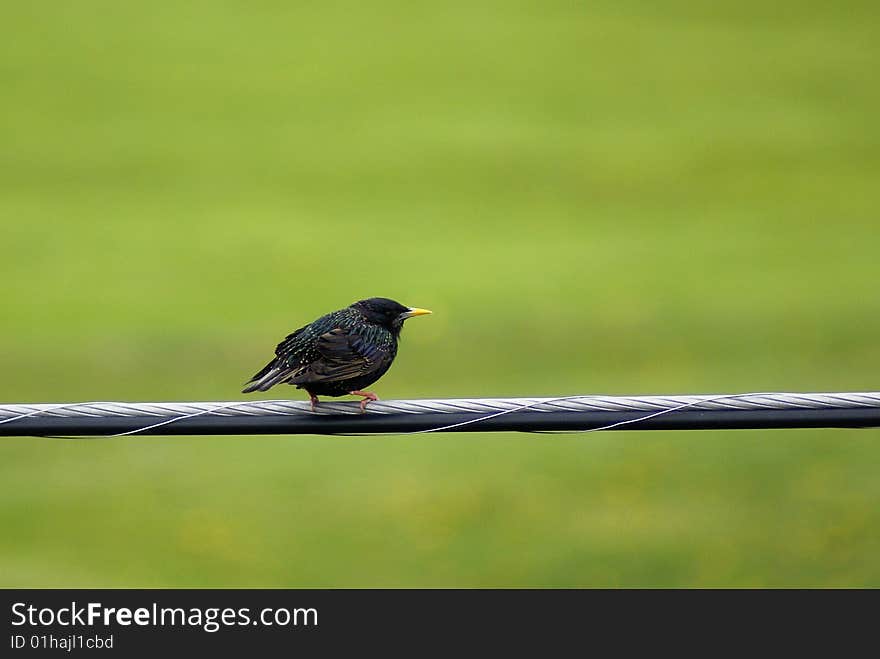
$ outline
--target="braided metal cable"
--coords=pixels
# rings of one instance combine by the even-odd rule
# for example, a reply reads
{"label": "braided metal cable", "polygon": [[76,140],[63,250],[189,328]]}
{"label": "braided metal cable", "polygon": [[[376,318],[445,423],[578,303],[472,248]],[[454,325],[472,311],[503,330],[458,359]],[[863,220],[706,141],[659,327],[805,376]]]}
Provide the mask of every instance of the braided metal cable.
{"label": "braided metal cable", "polygon": [[[704,410],[779,410],[880,408],[880,392],[794,393],[770,393],[678,395],[668,396],[616,396],[582,395],[553,398],[505,398],[382,400],[371,402],[366,409],[366,415],[460,413],[489,414],[511,410],[527,410],[531,412],[647,411],[652,412],[684,406]],[[285,400],[257,400],[252,401],[200,402],[96,402],[49,404],[0,404],[0,425],[29,417],[145,417],[168,418],[195,415],[229,417],[233,416],[362,415],[356,402],[322,401],[313,413],[308,402]]]}
{"label": "braided metal cable", "polygon": [[0,435],[33,435],[118,436],[140,434],[247,434],[251,433],[406,434],[459,430],[594,431],[628,426],[649,429],[684,428],[829,427],[880,427],[880,392],[789,393],[771,392],[767,393],[642,396],[575,395],[552,398],[433,399],[374,401],[363,414],[357,403],[322,401],[315,412],[304,401],[272,400],[209,402],[95,402],[52,404],[0,404]]}

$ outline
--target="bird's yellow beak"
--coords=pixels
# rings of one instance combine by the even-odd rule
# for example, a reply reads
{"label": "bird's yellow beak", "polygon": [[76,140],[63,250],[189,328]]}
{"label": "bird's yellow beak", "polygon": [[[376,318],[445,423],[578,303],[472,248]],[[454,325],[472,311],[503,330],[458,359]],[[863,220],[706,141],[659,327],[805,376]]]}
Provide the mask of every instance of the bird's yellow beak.
{"label": "bird's yellow beak", "polygon": [[403,314],[403,318],[408,318],[423,315],[431,314],[433,312],[427,309],[415,308],[409,308],[409,310]]}

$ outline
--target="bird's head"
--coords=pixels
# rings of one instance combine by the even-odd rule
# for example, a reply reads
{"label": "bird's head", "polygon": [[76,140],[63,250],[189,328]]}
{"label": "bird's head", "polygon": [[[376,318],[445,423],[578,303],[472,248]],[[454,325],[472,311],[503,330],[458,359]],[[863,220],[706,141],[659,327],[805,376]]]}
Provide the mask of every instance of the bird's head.
{"label": "bird's head", "polygon": [[360,311],[368,322],[379,325],[396,333],[400,331],[404,321],[408,318],[421,315],[431,314],[431,311],[424,309],[407,307],[393,300],[385,298],[369,298],[355,303],[350,306]]}

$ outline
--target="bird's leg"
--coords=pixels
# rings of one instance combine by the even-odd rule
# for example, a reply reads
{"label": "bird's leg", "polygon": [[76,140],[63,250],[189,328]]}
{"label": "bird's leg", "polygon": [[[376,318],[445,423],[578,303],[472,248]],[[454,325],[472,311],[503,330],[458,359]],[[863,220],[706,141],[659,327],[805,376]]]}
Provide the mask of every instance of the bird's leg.
{"label": "bird's leg", "polygon": [[378,401],[379,399],[377,395],[371,392],[356,390],[350,392],[349,391],[350,395],[363,396],[363,398],[360,403],[361,412],[365,412],[366,406],[369,401]]}
{"label": "bird's leg", "polygon": [[310,398],[311,410],[314,413],[319,402],[319,401],[316,395],[309,393]]}

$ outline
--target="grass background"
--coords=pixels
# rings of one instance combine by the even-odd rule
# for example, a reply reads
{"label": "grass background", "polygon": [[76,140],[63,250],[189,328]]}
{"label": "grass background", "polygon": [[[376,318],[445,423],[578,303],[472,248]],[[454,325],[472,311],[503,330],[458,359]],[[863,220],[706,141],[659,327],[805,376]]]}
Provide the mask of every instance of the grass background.
{"label": "grass background", "polygon": [[[880,10],[875,2],[567,2],[117,2],[88,0],[76,3],[0,3],[0,196],[2,301],[0,401],[239,399],[240,384],[265,362],[284,333],[361,297],[383,294],[436,312],[408,323],[399,361],[375,389],[384,398],[878,389],[878,207],[880,200]],[[793,430],[600,434],[546,438],[510,433],[355,439],[313,437],[169,438],[66,442],[15,438],[0,439],[0,586],[880,586],[880,430]],[[279,388],[265,397],[302,396]]]}

